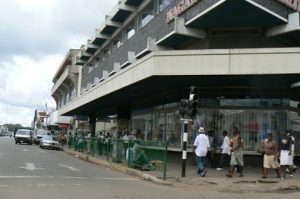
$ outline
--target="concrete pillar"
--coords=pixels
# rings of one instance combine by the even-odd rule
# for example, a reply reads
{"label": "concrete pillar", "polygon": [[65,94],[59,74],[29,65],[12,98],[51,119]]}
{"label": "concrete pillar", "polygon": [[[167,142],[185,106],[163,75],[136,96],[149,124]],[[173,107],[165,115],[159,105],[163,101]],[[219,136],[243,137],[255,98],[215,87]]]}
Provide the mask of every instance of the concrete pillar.
{"label": "concrete pillar", "polygon": [[95,133],[96,129],[96,116],[95,115],[91,115],[89,116],[89,120],[90,132],[92,137],[95,137],[96,131]]}

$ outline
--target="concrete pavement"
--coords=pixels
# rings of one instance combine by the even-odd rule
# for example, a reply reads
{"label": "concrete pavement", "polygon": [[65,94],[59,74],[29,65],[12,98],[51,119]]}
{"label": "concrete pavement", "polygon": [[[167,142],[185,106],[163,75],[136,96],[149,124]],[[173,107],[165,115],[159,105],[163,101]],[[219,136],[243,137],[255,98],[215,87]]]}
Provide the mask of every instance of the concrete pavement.
{"label": "concrete pavement", "polygon": [[262,169],[255,167],[246,167],[244,171],[244,177],[240,177],[236,174],[233,178],[226,177],[227,170],[217,171],[213,168],[208,168],[208,172],[204,178],[200,177],[196,174],[196,165],[187,164],[186,173],[186,177],[181,177],[181,162],[177,163],[169,163],[167,171],[167,180],[165,181],[160,179],[161,172],[149,171],[142,171],[130,168],[128,168],[126,164],[115,163],[94,157],[67,149],[65,149],[65,152],[82,159],[109,168],[147,180],[157,184],[171,186],[191,190],[199,190],[199,189],[223,192],[242,193],[252,192],[257,193],[279,192],[283,193],[292,192],[300,192],[300,176],[299,172],[294,173],[293,177],[290,177],[287,173],[287,178],[283,180],[276,178],[276,175],[274,171],[270,170],[269,175],[267,179],[262,179]]}

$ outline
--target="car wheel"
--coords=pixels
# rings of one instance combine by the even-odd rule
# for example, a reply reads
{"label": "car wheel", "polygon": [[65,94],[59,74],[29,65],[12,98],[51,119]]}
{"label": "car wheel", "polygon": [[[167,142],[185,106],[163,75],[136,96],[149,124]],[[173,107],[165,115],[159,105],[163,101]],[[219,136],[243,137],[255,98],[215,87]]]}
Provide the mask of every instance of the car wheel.
{"label": "car wheel", "polygon": [[15,140],[15,144],[18,144],[17,140],[16,142]]}
{"label": "car wheel", "polygon": [[27,143],[30,145],[32,145],[32,142]]}

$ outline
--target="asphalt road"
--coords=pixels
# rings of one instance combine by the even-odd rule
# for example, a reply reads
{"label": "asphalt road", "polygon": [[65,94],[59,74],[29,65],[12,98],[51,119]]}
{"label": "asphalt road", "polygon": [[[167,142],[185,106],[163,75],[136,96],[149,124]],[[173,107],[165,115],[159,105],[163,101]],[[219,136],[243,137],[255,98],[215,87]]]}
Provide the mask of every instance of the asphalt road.
{"label": "asphalt road", "polygon": [[[45,199],[116,199],[120,198],[125,199],[159,199],[163,198],[170,199],[195,198],[210,199],[222,197],[222,199],[228,198],[232,199],[244,197],[243,199],[259,197],[257,193],[248,193],[240,194],[212,191],[207,191],[190,189],[183,187],[172,187],[155,184],[124,174],[80,160],[61,151],[46,150],[34,145],[15,145],[13,139],[8,137],[0,137],[0,199],[15,199],[19,198],[24,199],[40,198]],[[299,193],[280,194],[276,193],[263,194],[265,199],[272,198],[272,199],[287,198],[300,198]]]}

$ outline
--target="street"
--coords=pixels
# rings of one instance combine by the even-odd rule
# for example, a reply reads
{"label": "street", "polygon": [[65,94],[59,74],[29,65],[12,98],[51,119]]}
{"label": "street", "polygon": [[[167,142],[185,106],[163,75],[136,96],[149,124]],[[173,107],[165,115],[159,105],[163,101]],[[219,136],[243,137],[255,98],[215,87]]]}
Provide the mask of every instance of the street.
{"label": "street", "polygon": [[142,198],[146,199],[165,198],[175,199],[178,198],[207,198],[209,199],[221,197],[225,199],[228,198],[234,199],[243,197],[245,199],[259,197],[263,194],[264,199],[273,198],[273,199],[286,198],[299,198],[299,192],[289,193],[243,193],[243,194],[201,190],[194,189],[190,189],[186,187],[168,186],[159,185],[155,184],[99,166],[91,164],[69,155],[62,151],[44,150],[35,145],[15,145],[13,138],[5,137],[0,137],[0,199],[14,199],[18,198],[27,199],[33,198],[54,199],[76,199],[103,198],[107,199],[114,198],[129,198],[134,199]]}

